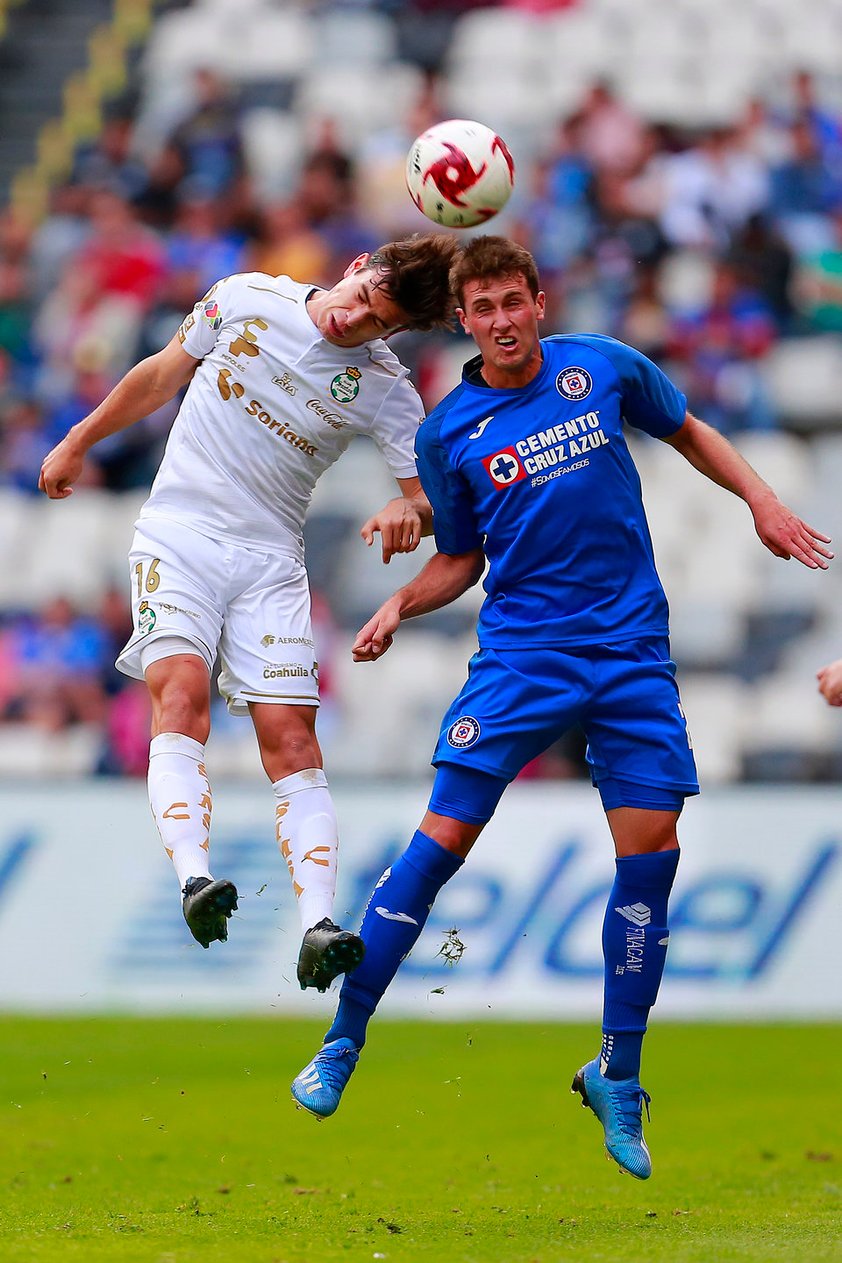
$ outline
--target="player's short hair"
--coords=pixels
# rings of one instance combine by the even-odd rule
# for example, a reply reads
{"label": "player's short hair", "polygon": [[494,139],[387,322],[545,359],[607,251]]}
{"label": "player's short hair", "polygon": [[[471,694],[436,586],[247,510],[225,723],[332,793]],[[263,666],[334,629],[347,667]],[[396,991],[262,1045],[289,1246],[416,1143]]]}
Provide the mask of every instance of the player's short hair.
{"label": "player's short hair", "polygon": [[464,286],[471,281],[496,279],[502,277],[521,275],[526,282],[534,299],[541,290],[537,266],[531,253],[524,247],[504,237],[487,235],[473,238],[456,255],[450,269],[450,288],[459,306],[464,306]]}
{"label": "player's short hair", "polygon": [[455,238],[446,234],[415,235],[411,237],[381,245],[370,257],[367,267],[379,270],[383,278],[377,283],[405,314],[408,328],[421,331],[449,327],[453,320],[454,305],[449,282],[450,268],[458,248]]}

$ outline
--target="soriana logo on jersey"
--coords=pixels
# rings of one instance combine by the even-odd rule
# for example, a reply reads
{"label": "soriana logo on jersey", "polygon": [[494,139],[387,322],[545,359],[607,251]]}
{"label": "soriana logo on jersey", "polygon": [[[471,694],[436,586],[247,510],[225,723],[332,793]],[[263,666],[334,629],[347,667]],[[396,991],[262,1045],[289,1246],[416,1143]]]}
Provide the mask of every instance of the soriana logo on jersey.
{"label": "soriana logo on jersey", "polygon": [[527,477],[526,472],[514,448],[507,447],[481,461],[496,488],[502,489]]}

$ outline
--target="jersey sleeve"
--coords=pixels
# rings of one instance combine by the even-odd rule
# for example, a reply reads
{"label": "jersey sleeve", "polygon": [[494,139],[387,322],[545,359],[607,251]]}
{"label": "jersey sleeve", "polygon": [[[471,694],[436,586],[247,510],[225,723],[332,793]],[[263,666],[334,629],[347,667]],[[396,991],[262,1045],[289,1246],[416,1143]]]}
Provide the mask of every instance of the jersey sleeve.
{"label": "jersey sleeve", "polygon": [[182,347],[187,354],[197,359],[203,359],[213,348],[225,323],[239,313],[236,308],[244,277],[236,275],[219,280],[198,302],[179,327],[177,334]]}
{"label": "jersey sleeve", "polygon": [[686,397],[654,363],[639,351],[623,343],[611,340],[609,345],[600,345],[599,349],[610,358],[620,376],[622,397],[622,415],[629,424],[657,438],[666,438],[677,432],[684,423],[687,404]]}
{"label": "jersey sleeve", "polygon": [[424,415],[423,403],[405,372],[389,390],[371,427],[371,435],[394,477],[399,478],[415,477],[417,472],[414,447],[416,433]]}
{"label": "jersey sleeve", "polygon": [[483,537],[478,528],[468,487],[459,473],[452,468],[440,435],[435,411],[421,426],[417,433],[415,446],[420,480],[433,509],[433,523],[436,546],[439,552],[455,556],[483,547]]}

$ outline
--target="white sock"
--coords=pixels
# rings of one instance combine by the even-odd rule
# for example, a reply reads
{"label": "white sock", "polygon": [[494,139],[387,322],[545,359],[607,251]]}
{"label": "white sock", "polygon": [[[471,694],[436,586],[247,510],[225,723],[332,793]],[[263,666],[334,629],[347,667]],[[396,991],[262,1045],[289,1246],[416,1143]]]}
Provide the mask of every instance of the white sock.
{"label": "white sock", "polygon": [[292,774],[273,783],[276,800],[276,835],[279,848],[287,863],[297,899],[302,928],[304,933],[326,917],[332,917],[335,892],[338,845],[338,829],[336,815],[324,773],[321,769],[309,768]]}
{"label": "white sock", "polygon": [[211,877],[209,866],[209,837],[212,809],[212,795],[204,764],[205,746],[188,736],[176,733],[162,733],[151,740],[148,776],[148,793],[153,816],[165,849],[173,863],[181,890],[189,877]]}

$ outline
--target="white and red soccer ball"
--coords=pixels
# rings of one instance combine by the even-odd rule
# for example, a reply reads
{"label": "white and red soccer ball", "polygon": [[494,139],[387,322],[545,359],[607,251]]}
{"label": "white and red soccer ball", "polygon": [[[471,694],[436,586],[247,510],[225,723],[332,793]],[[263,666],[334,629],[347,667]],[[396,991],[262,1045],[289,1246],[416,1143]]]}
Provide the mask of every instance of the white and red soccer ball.
{"label": "white and red soccer ball", "polygon": [[509,199],[514,184],[514,162],[506,144],[491,128],[471,120],[455,119],[438,123],[418,136],[411,146],[407,157],[406,180],[410,194],[417,207],[433,222],[449,228],[465,228],[483,223],[499,212]]}

